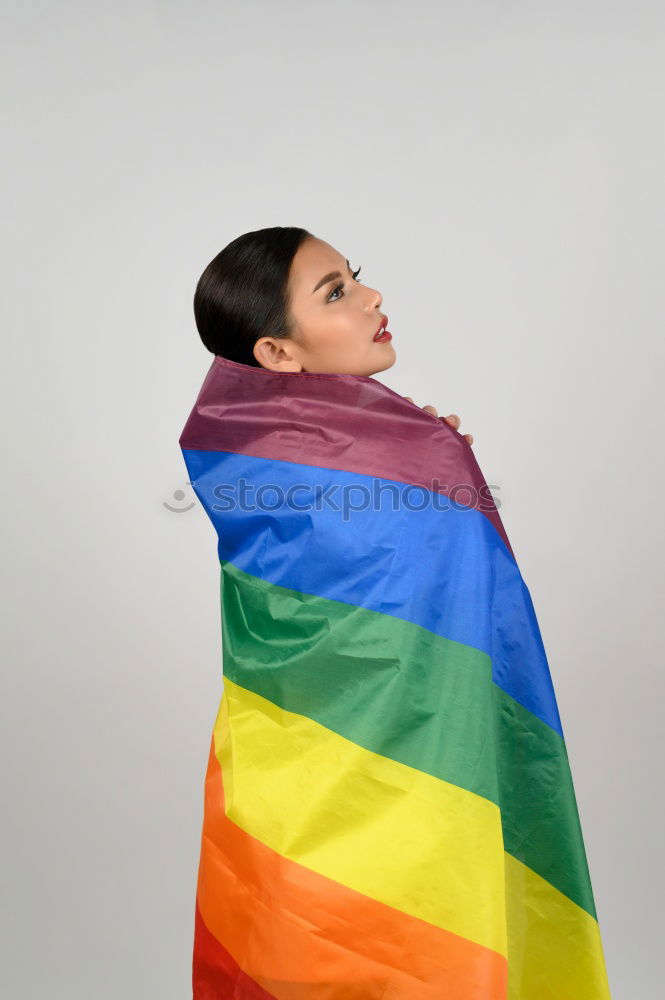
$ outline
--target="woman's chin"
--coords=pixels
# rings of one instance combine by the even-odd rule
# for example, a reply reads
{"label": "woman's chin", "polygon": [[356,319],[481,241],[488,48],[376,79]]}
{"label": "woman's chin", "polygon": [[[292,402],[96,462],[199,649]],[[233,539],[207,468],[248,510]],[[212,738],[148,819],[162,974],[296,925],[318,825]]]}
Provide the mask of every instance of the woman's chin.
{"label": "woman's chin", "polygon": [[374,369],[373,374],[386,370],[392,367],[396,360],[396,352],[391,341],[381,346],[385,348],[384,357],[383,357],[375,362],[376,367]]}
{"label": "woman's chin", "polygon": [[386,366],[389,367],[395,362],[396,358],[396,351],[392,341],[391,341],[384,345],[385,349],[386,359]]}

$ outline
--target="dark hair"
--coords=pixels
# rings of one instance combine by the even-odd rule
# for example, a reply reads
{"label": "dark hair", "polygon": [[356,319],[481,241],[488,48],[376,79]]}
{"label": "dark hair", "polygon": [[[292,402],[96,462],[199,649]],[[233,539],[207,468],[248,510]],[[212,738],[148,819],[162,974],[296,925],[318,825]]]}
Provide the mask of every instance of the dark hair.
{"label": "dark hair", "polygon": [[300,227],[273,227],[246,233],[233,240],[208,264],[198,281],[193,302],[196,325],[204,345],[211,352],[237,362],[261,367],[252,352],[255,344],[261,336],[285,337],[289,335],[291,326],[287,288],[291,263],[299,246],[312,234]]}

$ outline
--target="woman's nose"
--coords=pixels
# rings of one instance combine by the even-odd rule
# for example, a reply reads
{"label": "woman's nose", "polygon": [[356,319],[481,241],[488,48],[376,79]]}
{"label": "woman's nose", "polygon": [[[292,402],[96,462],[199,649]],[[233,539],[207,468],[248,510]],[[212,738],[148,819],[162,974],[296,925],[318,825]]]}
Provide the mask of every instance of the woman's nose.
{"label": "woman's nose", "polygon": [[369,298],[368,311],[372,311],[381,306],[382,302],[382,297],[381,293],[377,290],[370,288],[367,285],[366,287],[369,294]]}

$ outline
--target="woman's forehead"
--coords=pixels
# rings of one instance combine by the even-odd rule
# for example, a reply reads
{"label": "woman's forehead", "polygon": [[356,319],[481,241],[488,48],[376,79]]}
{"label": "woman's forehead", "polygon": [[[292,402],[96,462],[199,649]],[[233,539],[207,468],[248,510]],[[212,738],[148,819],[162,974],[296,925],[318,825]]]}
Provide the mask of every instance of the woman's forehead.
{"label": "woman's forehead", "polygon": [[318,239],[311,238],[303,242],[294,257],[292,268],[292,277],[294,289],[303,294],[309,295],[313,294],[318,284],[326,277],[335,272],[345,276],[350,266],[348,260],[337,250],[329,244]]}

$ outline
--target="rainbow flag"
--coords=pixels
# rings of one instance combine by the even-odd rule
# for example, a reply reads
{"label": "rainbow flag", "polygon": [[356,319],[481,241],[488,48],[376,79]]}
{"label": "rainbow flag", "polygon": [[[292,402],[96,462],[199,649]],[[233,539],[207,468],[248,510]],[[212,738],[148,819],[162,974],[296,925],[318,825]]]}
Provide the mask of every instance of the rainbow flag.
{"label": "rainbow flag", "polygon": [[489,489],[467,442],[456,430],[369,376],[273,372],[215,357],[179,441],[191,483],[217,534],[221,576],[223,691],[210,742],[194,923],[193,1000],[607,1000],[609,993],[602,945],[561,721],[533,605]]}

